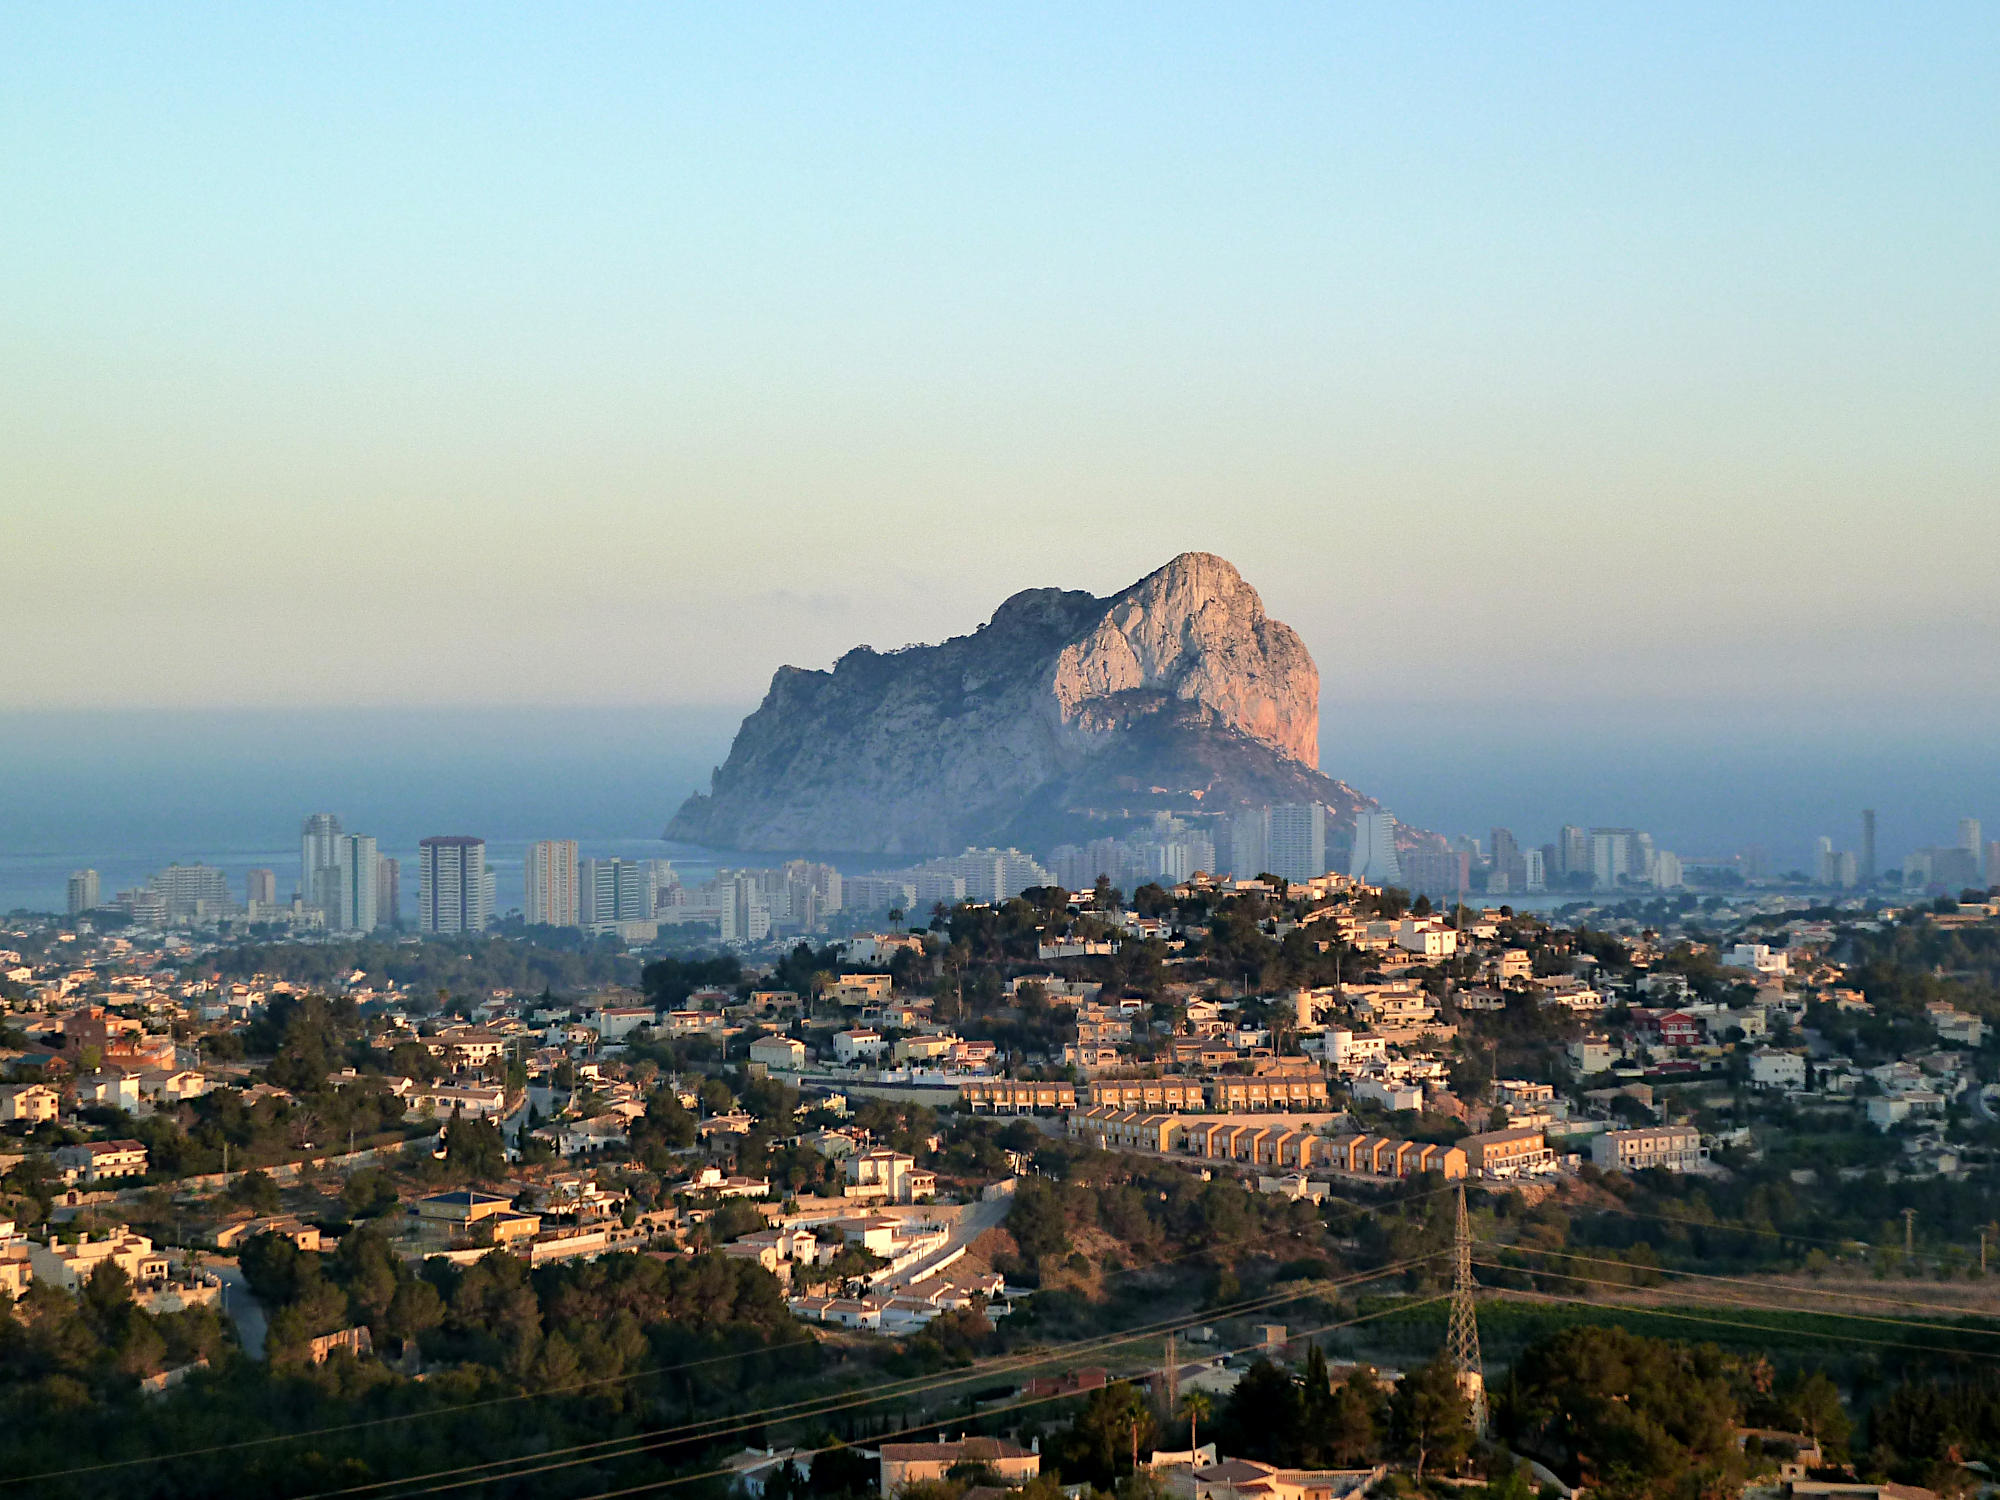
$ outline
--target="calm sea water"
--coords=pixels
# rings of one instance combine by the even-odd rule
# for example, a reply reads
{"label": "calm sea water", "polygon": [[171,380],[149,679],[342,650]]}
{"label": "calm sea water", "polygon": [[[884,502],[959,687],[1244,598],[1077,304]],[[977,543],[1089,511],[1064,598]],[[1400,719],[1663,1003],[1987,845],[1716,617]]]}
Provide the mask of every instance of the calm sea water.
{"label": "calm sea water", "polygon": [[[60,910],[71,869],[96,867],[106,894],[134,885],[171,860],[219,865],[239,892],[248,869],[272,868],[285,894],[298,880],[297,828],[305,814],[326,809],[406,863],[405,905],[414,905],[416,840],[435,833],[471,833],[487,838],[502,909],[519,903],[521,850],[534,838],[578,837],[588,854],[673,858],[698,879],[723,855],[668,846],[658,836],[675,809],[724,756],[741,708],[0,714],[0,909]],[[1492,825],[1510,826],[1525,843],[1552,840],[1560,823],[1639,826],[1682,855],[1722,854],[1761,843],[1778,869],[1806,865],[1818,834],[1855,848],[1860,807],[1878,808],[1880,865],[1892,867],[1909,848],[1956,841],[1960,816],[1984,817],[1989,835],[2000,838],[2000,765],[1984,733],[1879,735],[1715,728],[1677,733],[1653,721],[1624,728],[1536,718],[1354,709],[1329,710],[1321,737],[1326,766],[1415,825],[1485,838]]]}

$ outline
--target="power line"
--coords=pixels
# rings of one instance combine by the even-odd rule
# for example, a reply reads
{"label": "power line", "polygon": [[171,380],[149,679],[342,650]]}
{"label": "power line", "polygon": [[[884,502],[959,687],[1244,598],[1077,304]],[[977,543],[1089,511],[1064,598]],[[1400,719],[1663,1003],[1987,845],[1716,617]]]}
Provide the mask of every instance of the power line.
{"label": "power line", "polygon": [[[885,1387],[862,1393],[842,1392],[835,1396],[717,1416],[669,1428],[433,1472],[417,1479],[441,1478],[509,1464],[532,1462],[625,1444],[640,1444],[624,1453],[595,1452],[574,1462],[623,1457],[648,1450],[645,1444],[703,1441],[770,1420],[801,1421],[886,1401],[918,1396],[976,1379],[984,1379],[1108,1349],[1169,1331],[1196,1326],[1218,1317],[1237,1316],[1397,1274],[1437,1257],[1433,1253],[1326,1283],[1303,1284],[1296,1289],[1113,1334],[1096,1336],[1059,1349],[1000,1356],[944,1375],[918,1377],[896,1389]],[[360,1494],[412,1481],[406,1477],[321,1492],[301,1500],[329,1500],[333,1496]],[[505,1475],[489,1475],[463,1483],[518,1477],[569,1464],[544,1464]]]}
{"label": "power line", "polygon": [[[1665,1267],[1647,1266],[1568,1251],[1518,1245],[1505,1245],[1495,1241],[1480,1241],[1481,1246],[1530,1254],[1725,1284],[1768,1293],[1777,1289],[1752,1280]],[[1984,1328],[1924,1322],[1919,1320],[1855,1312],[1836,1311],[1826,1315],[1942,1331],[2000,1337],[2000,1328]],[[1991,1320],[1991,1315],[1933,1304],[1874,1298],[1862,1293],[1846,1293],[1835,1290],[1813,1289],[1815,1294],[1864,1301],[1889,1301],[1890,1305],[1912,1306],[1930,1311]],[[1569,1274],[1552,1271],[1537,1272],[1528,1267],[1502,1267],[1537,1274]],[[1736,1304],[1748,1307],[1769,1306],[1752,1302]],[[1805,1311],[1772,1307],[1771,1311]]]}
{"label": "power line", "polygon": [[[525,1391],[447,1406],[435,1407],[232,1442],[25,1475],[0,1475],[0,1487],[142,1465],[150,1465],[344,1433],[403,1422],[423,1420],[616,1385],[766,1355],[776,1355],[817,1341],[807,1338],[662,1366],[655,1366],[533,1391]],[[1105,1279],[1136,1274],[1184,1259],[1254,1242],[1268,1242],[1269,1234],[1261,1232],[1205,1245],[1105,1274]]]}
{"label": "power line", "polygon": [[[1870,1247],[1870,1243],[1853,1236],[1832,1238],[1746,1224],[1696,1220],[1668,1214],[1651,1213],[1618,1205],[1590,1205],[1575,1210],[1580,1215],[1595,1213],[1614,1214],[1676,1226],[1686,1230],[1723,1234],[1744,1234],[1838,1248]],[[1911,1251],[1906,1254],[1912,1260],[1929,1259],[1935,1263],[1943,1258],[1935,1252],[1918,1253]]]}
{"label": "power line", "polygon": [[[1749,1328],[1761,1333],[1782,1333],[1833,1342],[1899,1349],[1983,1360],[2000,1360],[2000,1354],[1944,1348],[1806,1328],[1776,1328],[1735,1319],[1716,1318],[1666,1309],[1613,1304],[1582,1297],[1522,1289],[1496,1289],[1497,1296],[1527,1298],[1578,1305],[1602,1312],[1618,1312],[1729,1327],[1741,1332]],[[1747,1305],[1736,1303],[1710,1304],[1697,1301],[1696,1305],[1743,1311]],[[1587,1284],[1618,1288],[1623,1284],[1576,1277]]]}
{"label": "power line", "polygon": [[[612,1500],[646,1491],[671,1487],[734,1474],[728,1467],[644,1482],[633,1486],[600,1492],[588,1500]],[[1451,1294],[1441,1293],[1435,1296],[1301,1331],[1296,1337],[1307,1338],[1444,1300]],[[983,1415],[991,1417],[1054,1401],[1072,1399],[1075,1393],[1060,1393],[1051,1395],[1023,1398],[991,1409]],[[880,1435],[877,1439],[907,1436],[934,1429],[938,1425],[936,1420],[928,1420]],[[395,1500],[413,1500],[420,1496],[441,1493],[464,1486],[459,1484],[428,1489],[408,1491]],[[1257,1343],[1226,1351],[1224,1355],[1248,1352],[1263,1347]],[[802,1456],[810,1458],[845,1445],[810,1450]],[[515,1478],[541,1471],[527,1470],[494,1478]],[[548,1466],[554,1468],[574,1467],[572,1462]],[[464,1483],[483,1483],[487,1480],[472,1480]],[[321,1500],[315,1496],[303,1500]],[[586,1459],[576,1463],[595,1461]]]}

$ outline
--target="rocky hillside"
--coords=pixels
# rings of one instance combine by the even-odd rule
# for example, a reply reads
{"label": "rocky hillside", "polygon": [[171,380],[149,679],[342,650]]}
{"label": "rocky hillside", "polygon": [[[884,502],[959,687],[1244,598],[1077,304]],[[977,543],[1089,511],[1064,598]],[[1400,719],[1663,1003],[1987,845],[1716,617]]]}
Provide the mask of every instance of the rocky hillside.
{"label": "rocky hillside", "polygon": [[997,841],[1040,844],[1086,831],[1084,822],[1160,811],[1211,811],[1316,798],[1345,813],[1374,804],[1317,771],[1318,672],[1297,633],[1266,615],[1259,597],[1227,560],[1189,552],[1109,599],[1049,588],[1016,594],[973,634],[883,655],[863,646],[844,655],[830,672],[780,668],[761,706],[742,725],[709,794],[690,797],[667,830],[667,837],[740,850],[926,854]]}

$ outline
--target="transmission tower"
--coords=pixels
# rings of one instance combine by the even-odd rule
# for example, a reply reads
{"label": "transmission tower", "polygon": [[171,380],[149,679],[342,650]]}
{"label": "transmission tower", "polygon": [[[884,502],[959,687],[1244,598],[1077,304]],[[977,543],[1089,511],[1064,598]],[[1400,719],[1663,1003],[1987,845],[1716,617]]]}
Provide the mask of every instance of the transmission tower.
{"label": "transmission tower", "polygon": [[1468,1404],[1473,1431],[1482,1433],[1486,1430],[1487,1407],[1474,1298],[1476,1286],[1472,1273],[1472,1238],[1463,1185],[1458,1188],[1456,1225],[1454,1241],[1454,1281],[1448,1322],[1446,1355]]}

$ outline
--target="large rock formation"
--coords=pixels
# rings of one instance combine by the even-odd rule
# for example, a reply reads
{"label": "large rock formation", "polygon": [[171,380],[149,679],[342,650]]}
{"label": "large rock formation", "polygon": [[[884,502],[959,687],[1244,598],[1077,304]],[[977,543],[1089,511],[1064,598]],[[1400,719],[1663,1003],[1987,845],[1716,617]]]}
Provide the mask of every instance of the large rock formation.
{"label": "large rock formation", "polygon": [[689,798],[666,835],[726,849],[926,854],[997,841],[1038,845],[1079,833],[1082,821],[1320,799],[1341,812],[1375,805],[1317,771],[1318,673],[1298,634],[1266,615],[1257,594],[1222,557],[1188,552],[1110,599],[1055,589],[1027,590],[1005,601],[989,623],[970,635],[887,654],[856,647],[827,672],[780,668],[761,706],[742,725],[709,794]]}

